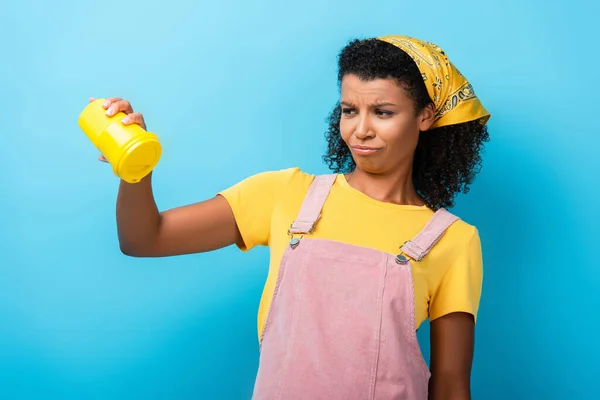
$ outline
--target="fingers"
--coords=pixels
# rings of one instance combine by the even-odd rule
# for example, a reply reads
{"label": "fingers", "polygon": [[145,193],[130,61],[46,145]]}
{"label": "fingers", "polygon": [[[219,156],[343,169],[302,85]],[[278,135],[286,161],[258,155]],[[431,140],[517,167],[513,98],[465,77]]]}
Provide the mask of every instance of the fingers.
{"label": "fingers", "polygon": [[104,109],[107,109],[114,103],[122,100],[122,98],[116,97],[112,97],[106,99],[102,106],[103,106]]}
{"label": "fingers", "polygon": [[106,115],[110,117],[113,116],[119,112],[124,112],[125,114],[129,114],[133,112],[132,106],[129,101],[120,99],[110,102],[110,99],[103,104],[103,107],[108,104]]}
{"label": "fingers", "polygon": [[[130,102],[119,97],[112,97],[107,99],[106,99],[102,106],[106,110],[105,114],[110,117],[115,115],[120,112],[127,114],[127,117],[123,118],[122,123],[125,125],[137,124],[145,130],[146,126],[144,118],[140,112],[134,112]],[[90,102],[97,100],[93,97],[90,97]]]}
{"label": "fingers", "polygon": [[129,114],[121,121],[124,125],[138,124],[141,128],[146,129],[146,127],[143,115],[139,112],[134,112]]}
{"label": "fingers", "polygon": [[[106,111],[106,116],[113,116],[120,112],[127,114],[127,116],[123,118],[121,122],[125,125],[137,124],[145,130],[146,126],[143,115],[138,112],[134,112],[130,102],[118,97],[113,97],[105,100],[102,106]],[[99,162],[109,163],[103,154],[98,157]],[[88,101],[92,102],[97,99],[91,96]]]}

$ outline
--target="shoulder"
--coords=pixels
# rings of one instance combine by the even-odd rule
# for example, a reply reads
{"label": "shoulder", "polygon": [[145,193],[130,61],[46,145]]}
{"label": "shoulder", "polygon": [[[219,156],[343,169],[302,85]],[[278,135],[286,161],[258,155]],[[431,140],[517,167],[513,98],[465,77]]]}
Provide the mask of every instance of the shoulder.
{"label": "shoulder", "polygon": [[298,167],[293,167],[284,169],[261,172],[246,179],[257,181],[261,181],[267,183],[276,188],[284,190],[285,194],[289,194],[293,195],[304,194],[307,192],[317,175],[304,171]]}
{"label": "shoulder", "polygon": [[315,175],[305,172],[297,167],[283,169],[264,171],[247,176],[241,180],[239,180],[217,194],[226,198],[230,204],[241,204],[245,207],[249,206],[253,207],[270,208],[278,204],[295,203],[303,199],[315,177]]}
{"label": "shoulder", "polygon": [[257,173],[249,176],[245,178],[242,182],[247,181],[254,181],[271,182],[275,184],[286,184],[298,177],[305,174],[297,167],[292,167],[288,168],[276,170],[269,170]]}
{"label": "shoulder", "polygon": [[479,232],[477,227],[461,218],[461,216],[454,214],[458,219],[447,229],[439,243],[439,250],[443,250],[438,254],[448,261],[454,260],[462,255],[469,254],[473,255],[481,252],[481,246]]}
{"label": "shoulder", "polygon": [[298,167],[293,167],[280,171],[285,177],[285,183],[291,188],[296,188],[300,189],[304,188],[308,188],[316,177],[316,175],[304,171]]}
{"label": "shoulder", "polygon": [[447,233],[448,235],[453,237],[457,242],[466,244],[474,238],[479,237],[479,233],[478,228],[474,225],[462,219],[460,216],[456,215],[458,219],[448,228]]}
{"label": "shoulder", "polygon": [[302,170],[298,167],[292,167],[284,169],[267,171],[256,174],[247,179],[255,179],[266,180],[276,182],[280,184],[292,184],[296,185],[301,184],[311,183],[316,176]]}
{"label": "shoulder", "polygon": [[283,169],[263,171],[250,175],[246,176],[234,183],[227,189],[224,191],[248,190],[252,189],[256,190],[267,191],[265,194],[280,190],[291,184],[297,185],[306,182],[311,182],[314,176],[304,172],[297,167]]}

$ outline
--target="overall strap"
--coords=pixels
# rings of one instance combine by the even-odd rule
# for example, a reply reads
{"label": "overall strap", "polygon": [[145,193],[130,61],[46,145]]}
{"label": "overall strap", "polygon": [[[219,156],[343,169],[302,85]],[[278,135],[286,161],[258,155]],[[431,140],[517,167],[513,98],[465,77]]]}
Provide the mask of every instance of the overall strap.
{"label": "overall strap", "polygon": [[415,261],[421,261],[441,238],[449,227],[459,218],[443,208],[440,208],[429,221],[423,229],[419,232],[415,238],[407,242],[401,247],[401,251],[403,252]]}
{"label": "overall strap", "polygon": [[290,227],[289,233],[294,234],[310,234],[320,217],[322,208],[330,192],[332,186],[337,178],[337,174],[324,174],[315,177],[309,189],[296,219]]}

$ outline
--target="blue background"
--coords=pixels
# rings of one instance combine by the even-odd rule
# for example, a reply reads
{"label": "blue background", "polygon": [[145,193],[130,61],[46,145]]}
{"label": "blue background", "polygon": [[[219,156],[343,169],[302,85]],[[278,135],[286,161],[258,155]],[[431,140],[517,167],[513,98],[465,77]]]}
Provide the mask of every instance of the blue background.
{"label": "blue background", "polygon": [[[159,134],[165,150],[153,182],[161,210],[201,200],[255,172],[297,166],[314,173],[327,172],[320,158],[324,150],[325,117],[337,99],[335,56],[349,39],[395,33],[412,35],[441,45],[471,82],[493,116],[489,126],[493,141],[488,145],[483,169],[468,196],[460,196],[455,212],[480,229],[484,248],[485,276],[473,374],[474,399],[597,399],[600,264],[598,260],[600,141],[597,118],[599,6],[591,1],[571,1],[552,6],[539,0],[397,2],[335,1],[157,1],[48,2],[24,0],[3,3],[0,9],[0,42],[3,56],[0,65],[0,168],[2,224],[0,245],[0,399],[249,399],[257,365],[256,312],[268,262],[266,248],[243,254],[232,247],[209,254],[150,260],[127,258],[118,251],[114,209],[118,181],[107,165],[95,161],[98,153],[77,126],[77,116],[91,97],[123,96],[145,115],[150,130]],[[427,357],[428,325],[419,334]]]}

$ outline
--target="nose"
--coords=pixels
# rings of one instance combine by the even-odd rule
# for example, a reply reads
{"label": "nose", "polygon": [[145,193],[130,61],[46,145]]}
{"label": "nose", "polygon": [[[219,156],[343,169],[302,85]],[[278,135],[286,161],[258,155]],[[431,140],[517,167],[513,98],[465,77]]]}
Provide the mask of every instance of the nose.
{"label": "nose", "polygon": [[374,134],[371,128],[367,117],[363,115],[364,116],[359,116],[354,132],[355,137],[360,140],[368,139],[374,137]]}

